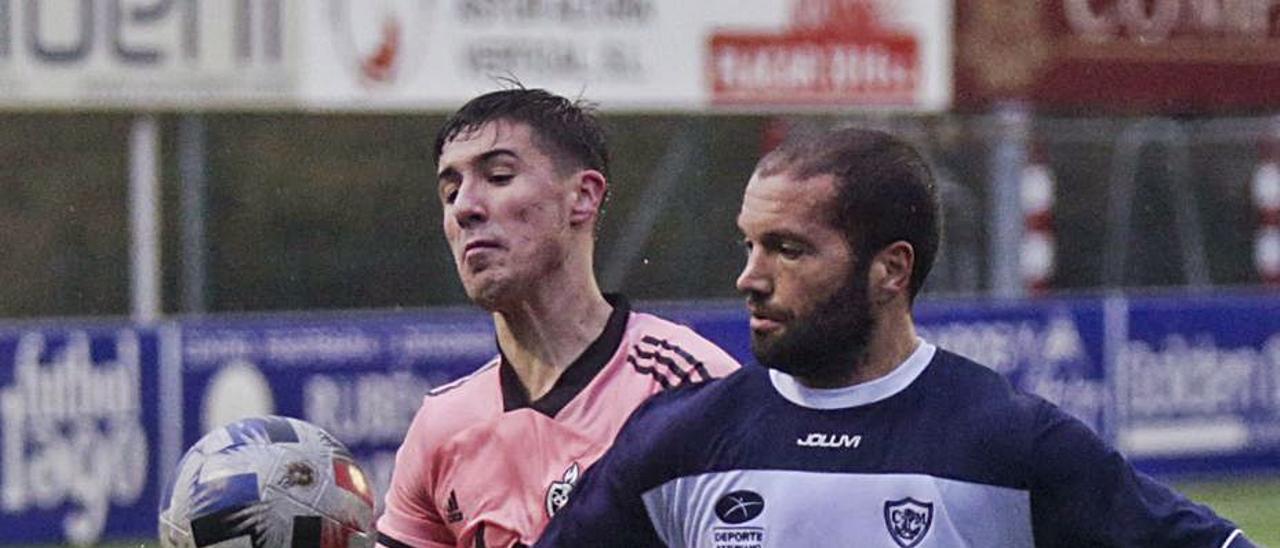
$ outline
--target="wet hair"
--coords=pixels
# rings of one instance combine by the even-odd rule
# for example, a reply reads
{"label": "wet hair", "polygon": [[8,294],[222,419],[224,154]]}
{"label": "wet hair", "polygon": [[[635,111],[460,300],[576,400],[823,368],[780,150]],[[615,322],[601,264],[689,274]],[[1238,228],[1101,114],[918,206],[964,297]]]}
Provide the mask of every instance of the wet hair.
{"label": "wet hair", "polygon": [[941,210],[935,178],[927,163],[915,148],[906,142],[885,132],[855,128],[845,128],[828,132],[802,135],[788,140],[760,160],[755,171],[762,176],[787,174],[801,181],[824,175],[834,176],[837,190],[835,201],[828,210],[832,225],[842,230],[858,261],[868,263],[873,255],[894,242],[905,241],[914,249],[915,259],[910,280],[910,298],[914,300],[932,267],[941,239]]}
{"label": "wet hair", "polygon": [[517,87],[484,94],[469,101],[448,118],[437,134],[434,145],[433,159],[437,164],[445,145],[462,134],[480,129],[485,124],[501,120],[526,124],[532,129],[536,145],[553,159],[559,172],[585,168],[598,171],[607,178],[609,161],[605,134],[594,114],[594,105],[581,100],[570,100],[541,89],[527,89],[515,83]]}

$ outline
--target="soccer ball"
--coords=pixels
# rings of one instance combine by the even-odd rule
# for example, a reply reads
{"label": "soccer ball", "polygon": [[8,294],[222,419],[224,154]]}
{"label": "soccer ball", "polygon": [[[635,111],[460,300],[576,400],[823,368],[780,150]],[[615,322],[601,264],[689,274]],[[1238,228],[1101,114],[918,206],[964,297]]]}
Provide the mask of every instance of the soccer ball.
{"label": "soccer ball", "polygon": [[335,548],[371,547],[374,543],[374,494],[365,476],[346,447],[317,426],[291,417],[267,416],[240,420],[208,433],[186,452],[179,465],[175,480],[162,498],[159,529],[162,547],[270,548],[282,547]]}

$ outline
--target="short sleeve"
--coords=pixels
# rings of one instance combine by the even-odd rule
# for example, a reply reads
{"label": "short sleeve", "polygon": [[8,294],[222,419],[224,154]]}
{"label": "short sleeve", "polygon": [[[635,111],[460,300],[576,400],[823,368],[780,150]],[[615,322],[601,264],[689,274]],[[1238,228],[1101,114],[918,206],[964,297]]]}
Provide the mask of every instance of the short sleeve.
{"label": "short sleeve", "polygon": [[425,400],[411,424],[403,442],[396,454],[395,465],[388,491],[384,497],[385,508],[377,523],[379,545],[391,548],[412,547],[452,547],[455,543],[454,536],[444,523],[431,495],[433,489],[431,483],[434,444],[426,427],[426,405]]}

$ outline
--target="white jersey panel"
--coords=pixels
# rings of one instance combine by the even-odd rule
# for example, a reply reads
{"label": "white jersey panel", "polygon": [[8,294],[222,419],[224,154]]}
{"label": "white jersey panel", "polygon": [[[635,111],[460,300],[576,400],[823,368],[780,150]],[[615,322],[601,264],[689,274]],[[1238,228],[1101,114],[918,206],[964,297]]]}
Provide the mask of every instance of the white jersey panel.
{"label": "white jersey panel", "polygon": [[897,548],[1020,548],[1033,546],[1029,493],[1021,490],[933,477],[921,474],[849,474],[779,470],[736,470],[677,478],[652,489],[641,496],[658,536],[670,547],[753,548],[807,546],[847,546]]}

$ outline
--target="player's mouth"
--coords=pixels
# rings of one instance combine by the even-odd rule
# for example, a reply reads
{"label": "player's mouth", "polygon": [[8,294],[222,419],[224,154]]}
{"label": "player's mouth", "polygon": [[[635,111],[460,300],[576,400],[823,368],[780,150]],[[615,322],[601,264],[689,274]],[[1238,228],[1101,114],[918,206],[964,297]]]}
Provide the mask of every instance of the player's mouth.
{"label": "player's mouth", "polygon": [[771,333],[776,331],[782,327],[781,323],[775,320],[753,316],[750,318],[750,329],[754,332],[762,334]]}
{"label": "player's mouth", "polygon": [[501,245],[495,240],[489,239],[475,239],[465,243],[463,251],[463,259],[468,260],[486,253],[492,252],[501,249]]}
{"label": "player's mouth", "polygon": [[750,329],[754,332],[761,333],[767,333],[776,331],[782,328],[785,319],[785,315],[780,313],[757,309],[751,311],[751,316],[749,322]]}

